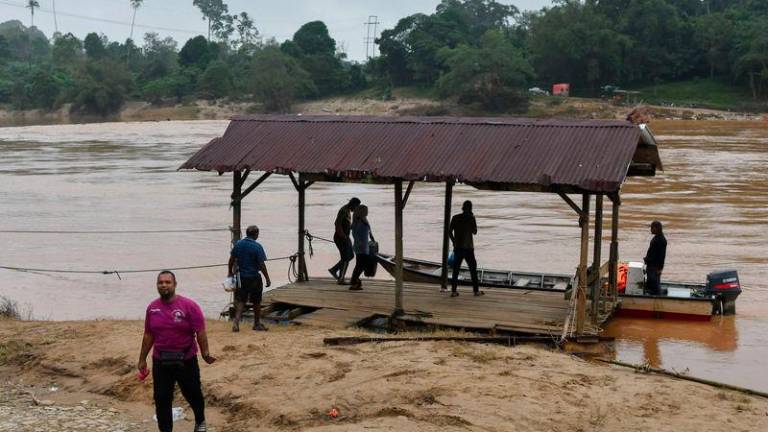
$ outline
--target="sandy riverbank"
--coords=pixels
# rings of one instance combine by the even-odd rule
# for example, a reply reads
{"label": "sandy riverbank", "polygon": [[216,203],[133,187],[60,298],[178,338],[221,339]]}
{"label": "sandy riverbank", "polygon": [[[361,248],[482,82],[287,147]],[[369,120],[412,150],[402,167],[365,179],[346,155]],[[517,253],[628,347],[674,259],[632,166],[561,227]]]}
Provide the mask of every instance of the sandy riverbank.
{"label": "sandy riverbank", "polygon": [[[532,346],[511,348],[443,342],[369,344],[350,347],[324,347],[323,337],[361,334],[357,331],[335,331],[306,327],[273,327],[269,333],[230,333],[225,322],[209,321],[209,334],[218,363],[201,367],[211,426],[218,431],[272,430],[353,431],[365,430],[430,431],[484,430],[489,431],[723,431],[768,430],[768,400],[670,378],[636,373],[630,370],[588,363],[567,355]],[[136,381],[134,367],[143,323],[133,321],[29,322],[0,320],[0,382],[6,395],[19,394],[0,399],[0,413],[12,413],[0,420],[0,431],[12,421],[18,431],[50,430],[45,427],[55,417],[57,412],[82,411],[81,425],[89,430],[101,430],[98,421],[105,422],[107,430],[153,430],[150,384]],[[332,420],[326,413],[335,407],[341,415]],[[187,423],[178,425],[181,431],[188,427]],[[54,382],[59,391],[49,391]]]}
{"label": "sandy riverbank", "polygon": [[[192,103],[175,105],[157,106],[144,102],[135,101],[126,103],[119,113],[109,117],[70,115],[68,104],[55,111],[33,110],[15,111],[0,108],[0,126],[88,123],[110,121],[115,122],[186,120],[205,120],[228,119],[236,115],[245,115],[253,111],[253,103],[199,100]],[[449,102],[413,97],[398,97],[385,101],[373,98],[349,96],[342,96],[301,103],[294,106],[293,112],[308,115],[374,115],[378,116],[435,115],[463,116],[498,115],[479,112]],[[624,119],[632,107],[615,105],[606,100],[581,98],[549,98],[537,97],[532,99],[530,109],[521,116],[593,119]],[[768,116],[764,115],[694,108],[649,106],[654,117],[664,119],[701,120],[765,120]]]}

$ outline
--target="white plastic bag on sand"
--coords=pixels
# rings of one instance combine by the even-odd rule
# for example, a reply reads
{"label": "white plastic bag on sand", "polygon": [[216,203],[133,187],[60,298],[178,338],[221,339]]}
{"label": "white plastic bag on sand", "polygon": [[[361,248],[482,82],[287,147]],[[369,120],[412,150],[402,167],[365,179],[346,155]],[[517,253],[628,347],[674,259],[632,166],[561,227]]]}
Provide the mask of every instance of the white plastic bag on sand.
{"label": "white plastic bag on sand", "polygon": [[[185,415],[182,407],[175,407],[173,408],[172,409],[172,421],[176,422],[176,421],[185,419]],[[153,419],[156,423],[157,421],[157,416],[155,415],[154,414]]]}

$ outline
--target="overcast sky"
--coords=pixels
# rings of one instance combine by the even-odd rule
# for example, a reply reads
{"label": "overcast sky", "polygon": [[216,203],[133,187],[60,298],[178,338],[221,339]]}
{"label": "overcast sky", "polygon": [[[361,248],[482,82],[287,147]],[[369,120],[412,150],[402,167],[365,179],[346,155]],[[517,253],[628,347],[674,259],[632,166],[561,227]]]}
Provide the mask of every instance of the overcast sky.
{"label": "overcast sky", "polygon": [[[338,46],[346,51],[350,59],[363,60],[365,55],[366,22],[371,15],[378,16],[378,31],[393,27],[400,18],[416,13],[432,13],[440,0],[225,0],[231,14],[246,12],[253,18],[257,27],[264,37],[274,37],[280,41],[289,38],[304,23],[314,20],[325,21]],[[70,32],[82,39],[88,33],[93,31],[106,34],[109,39],[123,41],[129,36],[132,10],[128,0],[38,0],[41,7],[35,11],[35,25],[50,37],[54,30],[54,17],[52,12],[55,4],[59,31],[64,33]],[[207,27],[198,9],[194,7],[191,0],[145,0],[137,15],[134,39],[141,45],[144,33],[151,31],[177,39],[180,48],[186,40],[194,36],[207,33]],[[25,9],[26,0],[0,0],[0,22],[17,18],[29,27],[30,21],[29,9]],[[501,0],[501,3],[513,4],[522,10],[539,9],[550,4],[550,0]]]}

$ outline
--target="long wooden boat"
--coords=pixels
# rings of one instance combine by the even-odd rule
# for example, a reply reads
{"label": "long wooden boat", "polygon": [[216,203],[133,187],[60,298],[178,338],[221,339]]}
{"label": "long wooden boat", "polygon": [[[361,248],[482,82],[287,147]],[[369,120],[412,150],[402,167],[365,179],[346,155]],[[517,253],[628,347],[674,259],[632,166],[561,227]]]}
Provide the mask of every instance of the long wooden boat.
{"label": "long wooden boat", "polygon": [[[654,296],[630,291],[619,294],[621,301],[617,314],[625,316],[685,320],[709,320],[715,314],[735,314],[735,298],[738,293],[727,298],[708,289],[708,284],[698,283],[663,281],[662,288],[666,295]],[[478,282],[481,287],[562,292],[564,294],[575,285],[575,279],[572,275],[486,269],[478,268]],[[403,258],[403,280],[413,282],[440,284],[442,267],[440,263],[410,258]],[[394,276],[395,266],[393,256],[380,253],[377,257],[382,267]],[[471,285],[471,279],[468,267],[461,267],[458,279],[460,285]],[[449,278],[453,272],[449,268]]]}

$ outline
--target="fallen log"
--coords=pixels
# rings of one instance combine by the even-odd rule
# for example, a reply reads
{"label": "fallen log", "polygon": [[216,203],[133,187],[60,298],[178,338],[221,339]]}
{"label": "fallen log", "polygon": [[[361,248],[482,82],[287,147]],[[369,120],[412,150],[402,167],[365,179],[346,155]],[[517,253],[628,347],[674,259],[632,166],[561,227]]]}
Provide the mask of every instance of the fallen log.
{"label": "fallen log", "polygon": [[551,337],[543,336],[492,336],[462,337],[438,336],[426,336],[424,337],[332,337],[324,338],[324,344],[332,346],[353,345],[365,343],[406,342],[423,342],[444,341],[465,342],[474,343],[497,344],[509,346],[514,346],[521,343],[535,343],[551,345],[557,345],[557,340]]}
{"label": "fallen log", "polygon": [[605,363],[633,369],[639,372],[654,373],[703,384],[718,388],[730,390],[759,397],[768,398],[768,393],[719,382],[691,376],[646,365],[637,365],[614,360],[599,358],[595,358],[595,360]]}

